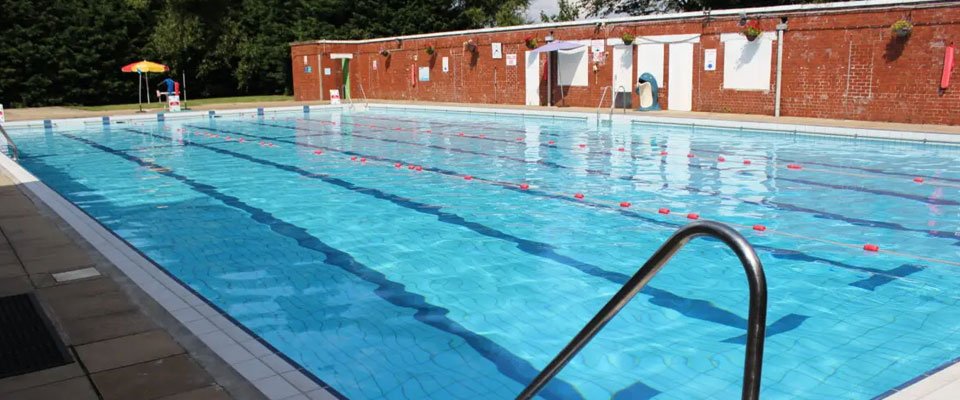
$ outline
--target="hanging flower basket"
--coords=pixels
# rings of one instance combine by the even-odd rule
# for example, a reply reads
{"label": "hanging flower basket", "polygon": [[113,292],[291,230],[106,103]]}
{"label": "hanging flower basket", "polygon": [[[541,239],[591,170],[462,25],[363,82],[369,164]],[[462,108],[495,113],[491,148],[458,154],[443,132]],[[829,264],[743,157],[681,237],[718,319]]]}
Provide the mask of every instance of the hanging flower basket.
{"label": "hanging flower basket", "polygon": [[475,40],[470,39],[470,40],[464,42],[463,45],[465,50],[472,53],[476,53],[478,50],[477,44],[473,41]]}
{"label": "hanging flower basket", "polygon": [[526,47],[529,49],[534,49],[538,46],[538,42],[536,38],[532,36],[529,36],[524,39]]}
{"label": "hanging flower basket", "polygon": [[436,51],[434,47],[432,45],[428,45],[425,49],[426,53],[431,56],[433,56],[434,55]]}
{"label": "hanging flower basket", "polygon": [[386,57],[390,57],[391,53],[391,52],[386,49],[382,49],[379,53],[381,56]]}
{"label": "hanging flower basket", "polygon": [[903,38],[908,36],[912,33],[913,25],[909,21],[901,19],[891,25],[891,29],[892,33],[898,37]]}
{"label": "hanging flower basket", "polygon": [[755,20],[748,22],[743,28],[741,32],[747,39],[747,40],[752,42],[758,38],[762,34],[762,30],[760,29],[759,22]]}
{"label": "hanging flower basket", "polygon": [[624,33],[621,37],[621,39],[625,45],[631,45],[633,44],[635,40],[635,36],[629,33]]}

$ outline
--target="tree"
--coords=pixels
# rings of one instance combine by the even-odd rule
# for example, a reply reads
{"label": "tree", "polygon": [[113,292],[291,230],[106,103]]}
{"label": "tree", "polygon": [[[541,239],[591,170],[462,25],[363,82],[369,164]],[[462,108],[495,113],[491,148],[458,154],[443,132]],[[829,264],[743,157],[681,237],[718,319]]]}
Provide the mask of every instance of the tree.
{"label": "tree", "polygon": [[559,12],[554,15],[548,15],[542,11],[540,13],[541,22],[558,22],[573,21],[579,19],[580,8],[577,4],[572,1],[564,0],[558,0]]}

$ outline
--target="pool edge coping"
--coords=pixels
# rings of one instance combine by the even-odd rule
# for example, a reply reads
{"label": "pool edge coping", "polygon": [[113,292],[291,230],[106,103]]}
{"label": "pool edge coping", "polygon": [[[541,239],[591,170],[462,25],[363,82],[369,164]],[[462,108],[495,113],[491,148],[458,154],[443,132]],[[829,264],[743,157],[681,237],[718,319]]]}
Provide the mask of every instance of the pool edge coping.
{"label": "pool edge coping", "polygon": [[289,112],[332,109],[348,110],[378,108],[404,110],[458,111],[483,114],[585,119],[589,123],[596,123],[599,127],[602,121],[608,120],[631,123],[670,124],[694,127],[756,130],[769,133],[856,139],[878,140],[939,145],[960,145],[960,134],[861,127],[851,127],[771,122],[697,118],[681,116],[676,117],[657,115],[591,113],[579,110],[482,107],[471,105],[440,105],[413,103],[409,104],[381,103],[375,101],[362,103],[323,104],[292,106],[237,108],[238,109],[190,111],[178,113],[122,114],[110,116],[15,121],[3,124],[7,128],[14,129],[61,126],[84,126],[94,124],[108,124],[131,121],[160,121],[219,116],[245,115],[249,114],[262,115],[267,112]]}
{"label": "pool edge coping", "polygon": [[[344,395],[285,355],[163,269],[151,259],[54,190],[4,154],[0,154],[0,167],[14,182],[48,207],[118,270],[175,319],[195,338],[269,400],[282,400],[303,397],[325,399],[347,399]],[[272,373],[263,375],[264,368]]]}

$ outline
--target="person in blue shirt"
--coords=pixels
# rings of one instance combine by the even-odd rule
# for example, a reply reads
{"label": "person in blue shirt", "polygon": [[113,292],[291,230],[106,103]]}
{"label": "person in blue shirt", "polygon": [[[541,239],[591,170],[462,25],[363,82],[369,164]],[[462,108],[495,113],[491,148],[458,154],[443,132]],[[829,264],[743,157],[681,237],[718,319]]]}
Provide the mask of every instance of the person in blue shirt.
{"label": "person in blue shirt", "polygon": [[157,97],[159,101],[161,95],[168,96],[175,93],[175,87],[176,81],[168,77],[162,81],[157,85],[159,87],[166,84],[166,92],[157,91]]}

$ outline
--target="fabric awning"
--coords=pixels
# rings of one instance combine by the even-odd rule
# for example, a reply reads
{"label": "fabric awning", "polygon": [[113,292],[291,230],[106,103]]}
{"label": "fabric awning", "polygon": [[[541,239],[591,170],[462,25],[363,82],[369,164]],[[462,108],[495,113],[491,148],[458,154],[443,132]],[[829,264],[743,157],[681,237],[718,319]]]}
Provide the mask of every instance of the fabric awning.
{"label": "fabric awning", "polygon": [[543,46],[536,48],[530,52],[535,53],[549,52],[561,50],[570,50],[582,47],[585,45],[579,43],[573,42],[556,41],[547,44]]}

